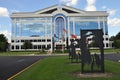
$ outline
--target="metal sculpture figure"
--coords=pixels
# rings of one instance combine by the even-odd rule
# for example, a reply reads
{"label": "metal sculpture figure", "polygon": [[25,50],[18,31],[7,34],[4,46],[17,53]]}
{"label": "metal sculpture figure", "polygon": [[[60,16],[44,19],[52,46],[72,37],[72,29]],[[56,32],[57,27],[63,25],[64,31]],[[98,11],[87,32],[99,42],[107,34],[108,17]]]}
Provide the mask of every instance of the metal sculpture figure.
{"label": "metal sculpture figure", "polygon": [[[81,60],[82,64],[81,62],[82,73],[91,72],[104,72],[104,57],[103,42],[103,33],[101,29],[98,30],[98,29],[94,30],[81,30],[81,40],[80,44],[81,54]],[[87,38],[87,37],[91,36],[91,35],[95,37],[93,39],[96,44],[97,42],[97,46],[100,50],[100,56],[96,54],[92,55],[89,50],[89,45],[87,40],[86,42]],[[84,68],[86,64],[91,65],[91,70],[89,71],[85,70],[85,68]],[[99,68],[101,69],[95,70],[94,68],[96,66]]]}
{"label": "metal sculpture figure", "polygon": [[78,62],[78,61],[80,58],[80,53],[78,54],[76,54],[76,44],[73,42],[76,40],[71,40],[71,43],[69,47],[69,59],[71,59],[71,63],[75,62],[74,61],[75,59],[77,64]]}

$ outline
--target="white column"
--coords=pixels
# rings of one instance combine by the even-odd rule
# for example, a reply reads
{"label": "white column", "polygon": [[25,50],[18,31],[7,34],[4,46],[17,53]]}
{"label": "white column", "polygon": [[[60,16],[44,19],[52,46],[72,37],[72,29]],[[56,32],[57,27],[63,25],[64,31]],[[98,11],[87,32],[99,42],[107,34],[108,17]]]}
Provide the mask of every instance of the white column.
{"label": "white column", "polygon": [[16,20],[14,23],[14,38],[16,38]]}
{"label": "white column", "polygon": [[103,16],[103,30],[105,36],[105,18]]}
{"label": "white column", "polygon": [[[22,21],[20,19],[19,30],[19,37],[23,36],[22,35]],[[19,50],[21,50],[21,44],[20,46],[21,41],[21,38],[17,39],[19,40]]]}
{"label": "white column", "polygon": [[[45,24],[45,43],[47,43],[47,39],[46,36],[47,38],[47,33],[48,21],[46,17]],[[46,47],[46,46],[45,45],[45,47]]]}
{"label": "white column", "polygon": [[75,20],[73,18],[73,33],[75,36]]}
{"label": "white column", "polygon": [[70,46],[70,28],[69,17],[68,18],[68,42]]}
{"label": "white column", "polygon": [[53,31],[52,33],[52,26],[54,29],[52,22],[52,17],[50,22],[51,24],[50,28],[51,32],[51,50],[50,48],[51,52],[53,48],[52,39],[52,35]]}
{"label": "white column", "polygon": [[[16,21],[15,19],[14,28],[14,43],[16,43]],[[14,45],[14,50],[16,50],[16,45]]]}
{"label": "white column", "polygon": [[20,35],[22,38],[22,21],[21,24],[21,28]]}
{"label": "white column", "polygon": [[44,23],[45,27],[45,36],[46,38],[46,33],[47,27],[46,29],[47,25],[47,17],[45,20],[45,25]]}
{"label": "white column", "polygon": [[104,38],[104,48],[106,48],[106,42],[105,31],[105,18],[103,16],[103,32],[104,36],[103,34]]}
{"label": "white column", "polygon": [[100,19],[98,15],[98,29],[100,29]]}

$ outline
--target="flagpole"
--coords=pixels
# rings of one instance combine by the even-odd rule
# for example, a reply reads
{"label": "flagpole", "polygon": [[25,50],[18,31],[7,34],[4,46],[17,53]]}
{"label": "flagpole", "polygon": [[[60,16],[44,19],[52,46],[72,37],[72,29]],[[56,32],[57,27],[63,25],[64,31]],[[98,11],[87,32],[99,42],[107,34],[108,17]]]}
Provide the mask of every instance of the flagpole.
{"label": "flagpole", "polygon": [[[64,47],[64,39],[66,41],[66,39],[65,38],[67,38],[64,36],[69,32],[66,31],[66,29],[63,28],[63,35],[62,35],[62,49],[64,54],[64,49],[65,47]],[[65,35],[64,35],[65,34]],[[65,37],[65,38],[64,38]]]}
{"label": "flagpole", "polygon": [[63,42],[64,38],[64,34],[63,33],[62,40],[62,45],[63,55],[64,53],[64,46]]}

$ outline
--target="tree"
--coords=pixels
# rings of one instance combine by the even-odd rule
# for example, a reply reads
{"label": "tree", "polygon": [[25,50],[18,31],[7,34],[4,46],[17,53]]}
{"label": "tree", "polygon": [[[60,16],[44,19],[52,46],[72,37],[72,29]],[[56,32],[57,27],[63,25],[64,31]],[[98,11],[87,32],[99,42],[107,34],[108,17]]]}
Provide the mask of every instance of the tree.
{"label": "tree", "polygon": [[7,50],[8,48],[8,41],[6,37],[5,38],[4,34],[0,34],[0,51],[2,51],[2,52]]}
{"label": "tree", "polygon": [[115,37],[116,36],[111,36],[109,40],[112,41],[114,41]]}
{"label": "tree", "polygon": [[120,48],[120,39],[118,39],[114,41],[114,44],[116,48]]}
{"label": "tree", "polygon": [[120,32],[116,35],[115,39],[120,39]]}
{"label": "tree", "polygon": [[23,44],[23,46],[25,50],[28,49],[32,49],[32,43],[29,41],[25,41]]}
{"label": "tree", "polygon": [[114,40],[114,44],[113,42],[115,48],[120,48],[120,32],[115,36]]}

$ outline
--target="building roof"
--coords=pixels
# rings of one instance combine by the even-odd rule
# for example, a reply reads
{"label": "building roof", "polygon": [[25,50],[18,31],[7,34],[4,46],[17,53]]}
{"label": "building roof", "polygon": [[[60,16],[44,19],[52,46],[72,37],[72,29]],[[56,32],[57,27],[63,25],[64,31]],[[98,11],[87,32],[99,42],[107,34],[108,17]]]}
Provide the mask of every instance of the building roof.
{"label": "building roof", "polygon": [[67,16],[108,16],[108,13],[105,11],[86,11],[79,9],[64,5],[63,5],[60,7],[57,6],[59,5],[54,5],[43,9],[32,12],[16,12],[12,13],[11,18],[22,17],[40,17],[49,16],[47,17],[52,16],[53,16],[57,14],[63,14]]}

